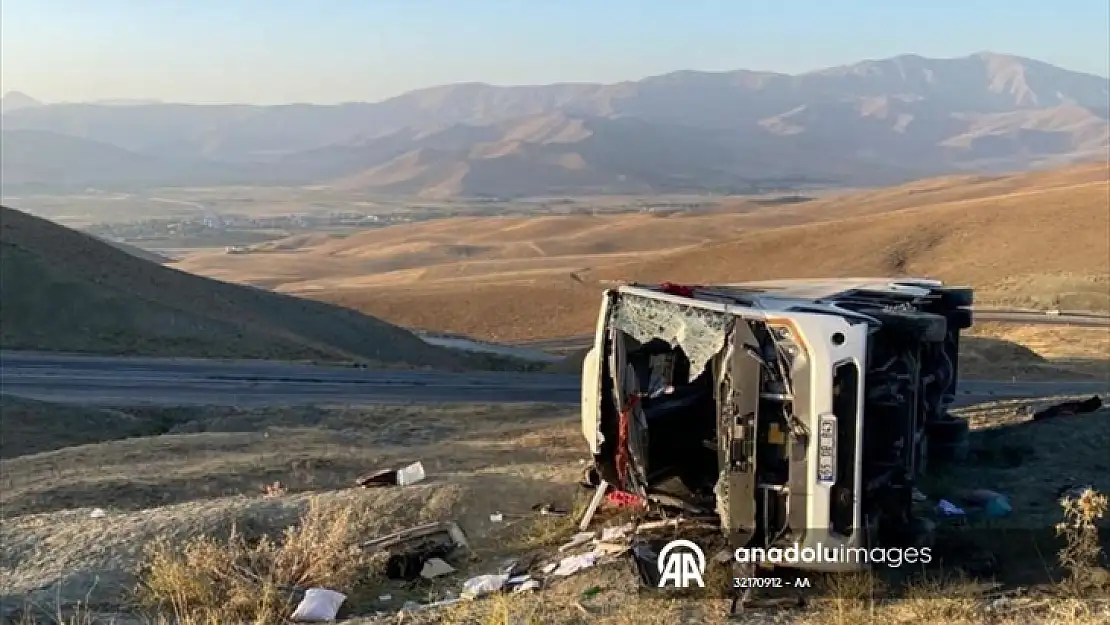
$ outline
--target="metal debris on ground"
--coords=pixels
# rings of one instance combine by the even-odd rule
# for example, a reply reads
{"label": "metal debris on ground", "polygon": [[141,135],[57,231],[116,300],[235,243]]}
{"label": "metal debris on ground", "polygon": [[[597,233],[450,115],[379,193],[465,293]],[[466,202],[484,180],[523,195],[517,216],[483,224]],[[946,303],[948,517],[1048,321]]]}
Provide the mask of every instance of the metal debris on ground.
{"label": "metal debris on ground", "polygon": [[355,483],[365,488],[372,488],[390,486],[406,486],[423,480],[427,477],[422,462],[418,461],[398,469],[392,468],[384,469],[362,475],[355,479]]}
{"label": "metal debris on ground", "polygon": [[434,522],[406,529],[365,542],[360,545],[364,550],[373,551],[387,549],[409,543],[420,542],[424,540],[432,540],[457,547],[469,550],[469,544],[465,534],[456,522],[450,521]]}

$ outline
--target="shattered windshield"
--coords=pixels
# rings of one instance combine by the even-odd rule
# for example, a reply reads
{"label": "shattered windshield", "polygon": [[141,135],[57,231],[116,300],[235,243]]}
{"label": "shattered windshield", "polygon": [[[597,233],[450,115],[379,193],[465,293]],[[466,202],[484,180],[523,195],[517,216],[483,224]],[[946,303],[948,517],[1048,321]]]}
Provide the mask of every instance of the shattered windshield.
{"label": "shattered windshield", "polygon": [[617,300],[611,323],[613,327],[627,334],[642,344],[655,339],[666,340],[672,347],[680,346],[690,362],[690,381],[695,380],[703,371],[708,362],[723,349],[733,319],[730,315],[675,303],[636,296],[623,295]]}

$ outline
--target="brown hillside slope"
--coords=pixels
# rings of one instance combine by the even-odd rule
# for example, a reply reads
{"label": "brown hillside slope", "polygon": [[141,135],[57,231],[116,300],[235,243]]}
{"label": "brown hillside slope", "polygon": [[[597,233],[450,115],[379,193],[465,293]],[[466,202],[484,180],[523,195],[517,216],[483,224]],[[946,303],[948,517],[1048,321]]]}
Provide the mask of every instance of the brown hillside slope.
{"label": "brown hillside slope", "polygon": [[[468,262],[341,280],[287,286],[292,290],[364,310],[401,324],[504,340],[572,335],[590,331],[600,291],[607,280],[716,282],[795,277],[871,275],[922,275],[971,284],[979,290],[979,301],[1002,304],[1110,309],[1110,188],[1107,165],[1089,165],[1052,172],[1012,176],[992,181],[973,179],[980,190],[971,192],[950,181],[940,183],[933,200],[927,183],[920,183],[926,192],[909,193],[905,187],[888,190],[887,200],[894,208],[884,208],[880,191],[864,194],[858,204],[850,198],[835,198],[795,209],[812,211],[811,223],[783,227],[736,229],[727,216],[726,240],[697,246],[668,247],[670,227],[660,225],[656,251],[588,257],[563,256],[560,264],[511,272],[509,263]],[[835,218],[837,209],[855,216]],[[916,194],[922,200],[915,205],[909,198]]]}
{"label": "brown hillside slope", "polygon": [[464,366],[465,361],[451,352],[430,346],[410,333],[375,318],[335,306],[203,278],[136,258],[102,241],[5,206],[0,213],[0,347],[13,349],[161,355],[258,358],[359,359],[411,365]]}

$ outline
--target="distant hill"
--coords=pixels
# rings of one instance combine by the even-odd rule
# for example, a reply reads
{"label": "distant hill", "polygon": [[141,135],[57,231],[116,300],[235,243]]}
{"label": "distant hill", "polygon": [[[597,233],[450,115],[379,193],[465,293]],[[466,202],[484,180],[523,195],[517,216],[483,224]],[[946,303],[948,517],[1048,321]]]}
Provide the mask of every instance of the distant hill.
{"label": "distant hill", "polygon": [[103,241],[4,206],[0,210],[0,302],[0,348],[124,354],[368,361],[389,364],[458,368],[473,365],[465,356],[429,345],[408,331],[349,309],[204,278],[142,260]]}
{"label": "distant hill", "polygon": [[42,106],[41,102],[23,93],[12,91],[4,94],[0,99],[0,113],[5,113],[20,109]]}
{"label": "distant hill", "polygon": [[1105,163],[1004,176],[958,176],[921,180],[896,187],[832,195],[804,203],[764,207],[728,202],[717,212],[667,216],[646,214],[525,218],[498,217],[449,219],[377,229],[339,239],[291,242],[280,252],[238,255],[208,254],[191,256],[175,266],[204,275],[266,284],[277,290],[342,304],[408,327],[503,341],[578,335],[593,331],[601,291],[619,281],[711,283],[783,278],[913,275],[937,278],[974,285],[980,302],[1008,306],[1110,311],[1110,170]]}
{"label": "distant hill", "polygon": [[1104,158],[1110,143],[1110,90],[1107,79],[1008,54],[983,53],[950,60],[906,55],[794,75],[743,70],[727,72],[682,71],[618,84],[562,84],[502,87],[472,82],[422,89],[377,103],[266,106],[155,104],[56,104],[5,109],[3,142],[35,139],[27,135],[8,139],[11,132],[48,132],[122,150],[92,160],[66,155],[93,151],[41,136],[36,159],[4,159],[4,185],[103,186],[134,184],[325,184],[356,191],[427,198],[684,191],[735,193],[772,187],[795,188],[807,185],[876,185],[953,172],[988,172],[1054,166],[1079,160]]}

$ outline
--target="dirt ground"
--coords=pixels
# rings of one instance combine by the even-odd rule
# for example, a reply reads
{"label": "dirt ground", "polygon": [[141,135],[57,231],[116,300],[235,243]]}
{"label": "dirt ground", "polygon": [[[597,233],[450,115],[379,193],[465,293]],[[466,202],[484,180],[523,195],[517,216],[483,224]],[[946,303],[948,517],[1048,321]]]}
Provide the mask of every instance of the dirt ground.
{"label": "dirt ground", "polygon": [[[458,590],[466,576],[489,573],[503,558],[534,552],[549,560],[575,529],[564,517],[535,517],[531,506],[545,502],[571,510],[581,509],[584,492],[577,484],[585,455],[574,409],[533,404],[512,406],[344,406],[292,411],[275,409],[207,413],[187,422],[190,432],[77,446],[0,461],[3,519],[0,529],[0,570],[5,580],[4,607],[84,602],[103,612],[127,612],[144,548],[162,536],[178,542],[199,534],[226,536],[233,523],[251,535],[269,535],[295,523],[311,499],[360,509],[360,533],[368,538],[422,522],[454,519],[465,529],[475,551],[472,557],[454,561],[459,572],[434,582],[393,582],[377,577],[371,585],[339,589],[351,596],[347,612],[364,615],[351,623],[392,622],[405,600],[424,602]],[[756,623],[1011,623],[1026,622],[1099,623],[1110,617],[1097,597],[1082,600],[1052,595],[1054,538],[1045,538],[1040,550],[990,547],[999,561],[990,580],[967,575],[967,561],[956,558],[903,586],[880,586],[871,578],[846,578],[828,586],[803,609],[761,609],[749,615]],[[1027,406],[1056,400],[1045,398],[1037,402],[1001,402],[964,409],[976,429],[971,460],[927,486],[929,497],[957,500],[969,488],[993,488],[1010,496],[1015,512],[1008,520],[1016,533],[1047,529],[1060,518],[1057,490],[1082,483],[1110,492],[1110,471],[1104,451],[1110,444],[1110,411],[1029,424]],[[723,623],[727,598],[698,599],[640,590],[629,560],[623,558],[574,575],[533,596],[505,595],[439,611],[411,614],[404,622],[507,623]],[[418,460],[423,462],[430,477],[413,486],[376,489],[351,488],[355,476],[372,469]],[[989,522],[949,531],[986,545],[999,535]],[[1033,590],[1000,606],[996,578],[1009,590],[1016,584]],[[264,495],[265,484],[281,483],[277,496]],[[95,507],[105,509],[103,518],[90,516]],[[504,513],[501,523],[490,519],[493,512]],[[968,551],[961,543],[951,553]]]}
{"label": "dirt ground", "polygon": [[1006,380],[1087,379],[1110,380],[1110,327],[1080,327],[983,323],[974,325],[967,336],[961,338],[961,374],[969,379],[985,379]]}

